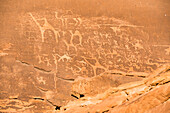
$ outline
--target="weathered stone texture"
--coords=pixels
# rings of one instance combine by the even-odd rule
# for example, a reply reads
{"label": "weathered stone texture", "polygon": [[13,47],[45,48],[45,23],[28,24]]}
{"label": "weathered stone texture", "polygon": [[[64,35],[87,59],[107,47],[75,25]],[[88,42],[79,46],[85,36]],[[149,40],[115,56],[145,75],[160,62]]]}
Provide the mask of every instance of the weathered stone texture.
{"label": "weathered stone texture", "polygon": [[104,112],[127,113],[132,112],[136,113],[169,112],[168,106],[169,104],[169,65],[170,59],[169,11],[169,2],[160,0],[156,1],[152,0],[148,1],[144,0],[139,0],[132,2],[133,0],[124,1],[120,0],[103,2],[102,0],[72,1],[62,0],[51,1],[35,0],[22,1],[16,0],[0,1],[0,112],[50,112],[69,112],[88,112],[92,113],[99,112]]}

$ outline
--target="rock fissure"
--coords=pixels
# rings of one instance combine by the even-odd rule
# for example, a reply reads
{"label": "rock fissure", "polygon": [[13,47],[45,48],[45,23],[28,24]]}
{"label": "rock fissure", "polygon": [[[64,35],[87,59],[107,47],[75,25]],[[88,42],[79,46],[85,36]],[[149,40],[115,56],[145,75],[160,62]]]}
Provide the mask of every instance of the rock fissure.
{"label": "rock fissure", "polygon": [[[59,106],[58,106],[52,103],[51,101],[49,101],[48,99],[45,99],[40,97],[29,98],[29,100],[33,99],[33,100],[43,101],[43,102],[46,102],[55,107],[59,107]],[[9,98],[9,100],[19,100],[19,101],[22,101],[22,98]],[[31,104],[29,106],[32,105]],[[60,107],[62,107],[60,106]],[[24,102],[24,101],[23,101]]]}
{"label": "rock fissure", "polygon": [[16,60],[16,61],[21,63],[21,64],[29,66],[33,66],[34,69],[44,72],[49,73],[53,72],[51,70],[47,70],[33,65],[29,63],[24,61]]}
{"label": "rock fissure", "polygon": [[74,82],[76,80],[74,79],[68,79],[56,76],[57,78],[62,80],[70,82]]}
{"label": "rock fissure", "polygon": [[[143,80],[142,82],[138,82],[134,83],[133,82],[128,85],[129,84],[124,84],[124,85],[109,89],[109,90],[104,93],[98,95],[93,97],[88,97],[78,98],[78,97],[74,95],[78,100],[77,101],[77,106],[80,106],[80,107],[85,104],[83,103],[89,103],[85,106],[84,107],[88,110],[91,105],[92,107],[92,103],[101,99],[101,97],[103,101],[98,103],[99,104],[94,104],[93,106],[99,106],[102,102],[104,106],[105,100],[107,103],[106,105],[109,105],[110,107],[105,106],[103,109],[106,109],[110,111],[110,110],[115,109],[120,105],[124,106],[125,105],[127,106],[139,101],[144,98],[148,96],[162,87],[164,87],[169,84],[169,80],[165,81],[164,76],[165,78],[169,76],[167,71],[163,71],[162,73],[156,74],[156,76],[149,77],[144,79]],[[109,99],[108,102],[106,100],[108,99],[106,98],[114,98],[114,95],[122,95],[123,98],[119,101],[123,104],[118,104],[114,105],[113,106],[114,102],[110,105],[108,103],[110,103],[109,101],[114,101]],[[74,104],[73,107],[71,104],[73,103],[71,103],[66,106],[63,108],[68,108],[70,109],[74,108]],[[160,104],[165,102],[169,100],[169,97],[166,97]],[[159,77],[163,78],[162,80],[156,81]],[[119,96],[115,96],[115,100],[117,98],[121,98]],[[160,99],[160,97],[154,97]],[[153,87],[152,84],[155,84]],[[102,104],[101,104],[101,108],[102,108]],[[100,108],[100,107],[98,108],[99,110]],[[164,93],[163,91],[162,93]],[[156,106],[158,106],[157,104]],[[164,81],[166,82],[163,82]],[[76,104],[76,101],[75,102]],[[78,104],[79,102],[79,105]]]}

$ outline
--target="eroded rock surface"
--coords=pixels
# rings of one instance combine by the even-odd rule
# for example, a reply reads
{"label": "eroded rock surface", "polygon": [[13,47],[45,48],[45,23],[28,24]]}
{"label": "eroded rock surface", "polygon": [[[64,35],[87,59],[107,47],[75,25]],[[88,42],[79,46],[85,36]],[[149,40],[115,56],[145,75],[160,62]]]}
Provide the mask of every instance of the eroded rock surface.
{"label": "eroded rock surface", "polygon": [[132,82],[118,86],[119,87],[113,87],[107,90],[103,93],[101,93],[95,96],[84,97],[76,101],[72,101],[67,104],[66,106],[62,107],[62,111],[59,112],[72,113],[76,112],[77,113],[81,111],[85,113],[90,112],[90,113],[94,113],[98,112],[101,113],[105,112],[118,113],[149,113],[159,112],[164,113],[168,113],[170,110],[168,106],[169,105],[170,89],[170,74],[169,70],[169,66],[163,69],[165,70],[160,72],[159,70],[156,71],[157,75],[154,76],[150,75],[150,77],[146,78],[143,80],[136,82]]}
{"label": "eroded rock surface", "polygon": [[[62,2],[59,0],[53,4],[41,1],[40,2],[31,0],[24,3],[17,0],[12,1],[7,0],[0,2],[0,24],[1,22],[0,32],[0,112],[50,112],[75,112],[79,113],[88,112],[93,113],[98,112],[129,113],[127,112],[141,113],[145,112],[147,113],[160,112],[164,113],[169,112],[169,75],[170,77],[169,68],[169,52],[170,52],[169,28],[169,16],[164,8],[167,7],[166,2],[153,2],[153,7],[148,6],[149,2],[144,2],[139,0],[133,4],[128,6],[122,6],[122,2],[119,3],[122,10],[118,10],[122,18],[116,15],[112,16],[107,15],[106,11],[101,15],[95,15],[89,16],[88,10],[86,15],[78,13],[81,9],[77,11],[60,8],[54,5]],[[123,11],[124,7],[133,11],[138,7],[140,12],[145,13],[154,16],[158,16],[154,18],[149,17],[142,20],[137,16],[133,15],[131,18],[125,14],[129,11]],[[148,10],[139,9],[139,2],[143,8],[148,8]],[[142,23],[137,23],[140,19]],[[128,3],[132,2],[129,0]]]}

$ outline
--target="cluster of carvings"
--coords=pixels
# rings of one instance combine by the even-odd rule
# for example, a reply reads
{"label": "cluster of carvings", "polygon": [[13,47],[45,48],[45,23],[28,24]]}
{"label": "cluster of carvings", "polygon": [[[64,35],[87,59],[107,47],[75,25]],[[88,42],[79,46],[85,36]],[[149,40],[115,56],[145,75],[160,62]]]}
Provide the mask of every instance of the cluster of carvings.
{"label": "cluster of carvings", "polygon": [[[80,109],[85,112],[90,110],[96,112],[106,112],[117,106],[125,103],[130,106],[133,106],[133,102],[139,98],[148,99],[147,95],[150,95],[154,97],[154,92],[167,95],[167,90],[161,92],[160,88],[165,88],[169,87],[169,66],[165,66],[154,73],[148,74],[161,65],[152,58],[155,55],[151,49],[151,44],[148,43],[149,35],[143,30],[144,26],[137,26],[125,21],[114,18],[102,17],[94,17],[88,18],[73,14],[71,11],[56,10],[58,11],[36,12],[31,12],[23,14],[20,18],[19,28],[19,35],[15,41],[8,44],[0,51],[1,65],[2,72],[0,72],[2,79],[2,83],[9,83],[1,88],[1,97],[6,99],[0,100],[1,106],[4,112],[8,111],[12,112],[28,110],[39,111],[52,111],[61,109],[61,112],[73,112],[69,110]],[[169,55],[169,48],[165,48],[166,55]],[[162,103],[167,101],[167,97],[164,97],[161,101]],[[166,62],[164,59],[158,58],[159,62]],[[32,91],[24,91],[25,89],[30,90],[30,87]],[[11,85],[17,88],[12,89]],[[153,45],[157,47],[162,45]],[[71,100],[79,99],[75,101],[71,101]],[[14,79],[14,82],[9,80]],[[119,106],[115,109],[118,110]],[[129,84],[128,82],[133,82]]]}
{"label": "cluster of carvings", "polygon": [[[52,13],[50,19],[44,17],[49,13],[43,15],[35,13],[28,13],[25,18],[30,18],[23,22],[23,34],[26,35],[26,41],[30,42],[33,49],[31,54],[35,54],[36,65],[43,65],[50,68],[48,69],[55,72],[60,76],[66,76],[62,73],[67,73],[71,75],[75,75],[72,77],[74,78],[79,75],[92,77],[107,72],[115,72],[115,69],[126,72],[132,72],[136,71],[141,72],[150,72],[154,69],[159,66],[159,64],[151,62],[150,61],[152,53],[147,43],[148,37],[147,33],[142,30],[142,26],[136,26],[129,23],[128,22],[113,18],[101,17],[94,17],[89,19],[85,18],[75,15],[68,11],[61,11],[59,10]],[[28,25],[29,30],[25,29]]]}

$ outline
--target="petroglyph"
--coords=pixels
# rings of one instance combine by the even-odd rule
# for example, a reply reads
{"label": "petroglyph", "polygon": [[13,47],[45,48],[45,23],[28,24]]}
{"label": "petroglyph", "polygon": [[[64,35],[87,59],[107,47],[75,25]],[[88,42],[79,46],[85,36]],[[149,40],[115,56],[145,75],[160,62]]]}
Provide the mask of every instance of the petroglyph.
{"label": "petroglyph", "polygon": [[[90,112],[94,113],[97,112],[112,112],[112,110],[122,113],[126,112],[130,113],[145,112],[169,112],[163,109],[169,108],[168,103],[169,84],[170,80],[169,63],[170,48],[169,41],[169,24],[167,10],[167,2],[159,0],[156,1],[152,0],[147,1],[145,0],[129,0],[125,1],[121,0],[109,0],[105,1],[99,0],[52,0],[46,1],[40,0],[29,0],[24,2],[17,0],[1,0],[0,3],[0,68],[0,112],[24,112],[28,113],[37,112],[70,112],[68,113],[77,112],[85,113]],[[166,12],[166,18],[164,15]]]}
{"label": "petroglyph", "polygon": [[37,80],[41,83],[46,84],[46,81],[42,78],[44,77],[37,77]]}
{"label": "petroglyph", "polygon": [[0,53],[0,56],[4,56],[8,55],[8,53]]}
{"label": "petroglyph", "polygon": [[55,37],[54,37],[56,41],[56,43],[58,43],[58,39],[60,36],[60,35],[58,31],[54,29],[55,28],[51,26],[48,22],[46,18],[39,19],[39,20],[43,20],[44,22],[43,26],[41,26],[38,22],[36,18],[35,20],[35,17],[31,14],[33,13],[29,13],[29,14],[32,18],[36,24],[39,28],[41,33],[42,42],[44,42],[45,36],[44,38],[44,34],[45,30],[48,30],[49,29],[53,31],[55,35]]}
{"label": "petroglyph", "polygon": [[58,60],[59,62],[62,61],[64,62],[66,59],[67,63],[70,59],[71,61],[71,57],[68,56],[68,54],[65,54],[61,56],[57,54],[56,55],[60,57]]}
{"label": "petroglyph", "polygon": [[78,44],[82,45],[82,37],[81,33],[77,30],[73,33],[73,31],[72,30],[68,31],[71,33],[71,38],[70,42],[73,43],[73,38],[76,38],[73,36],[78,36],[80,41],[80,43]]}

